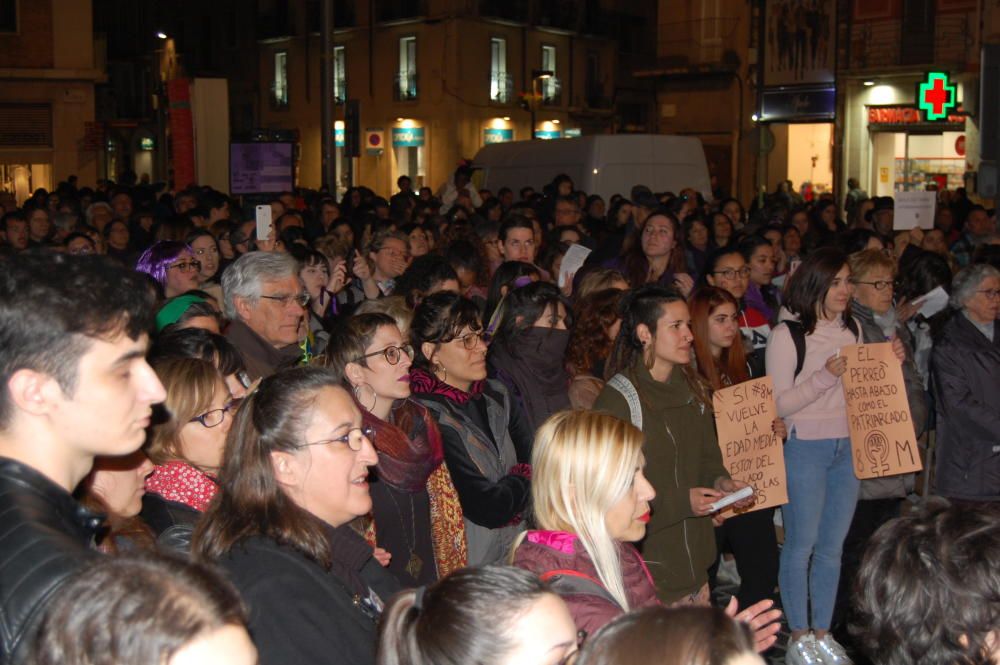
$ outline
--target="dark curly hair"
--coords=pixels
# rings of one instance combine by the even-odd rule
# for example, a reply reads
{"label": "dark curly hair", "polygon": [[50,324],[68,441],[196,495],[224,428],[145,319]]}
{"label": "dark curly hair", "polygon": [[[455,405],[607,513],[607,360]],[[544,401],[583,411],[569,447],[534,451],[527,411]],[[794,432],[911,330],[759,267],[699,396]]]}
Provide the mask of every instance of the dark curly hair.
{"label": "dark curly hair", "polygon": [[994,662],[990,645],[1000,623],[1000,514],[993,506],[953,505],[945,499],[932,497],[923,506],[881,527],[871,539],[856,580],[855,590],[858,613],[855,623],[864,646],[873,662],[885,665],[988,665]]}
{"label": "dark curly hair", "polygon": [[452,292],[438,292],[427,297],[416,308],[410,328],[410,340],[414,350],[413,365],[427,369],[430,365],[429,360],[422,351],[422,344],[426,342],[441,344],[451,342],[467,326],[475,331],[482,330],[482,325],[478,309],[472,301]]}
{"label": "dark curly hair", "polygon": [[612,288],[594,292],[579,300],[574,307],[575,322],[567,348],[566,361],[569,372],[574,375],[590,373],[598,362],[607,359],[611,351],[614,340],[608,336],[608,330],[619,318],[619,307],[624,291]]}

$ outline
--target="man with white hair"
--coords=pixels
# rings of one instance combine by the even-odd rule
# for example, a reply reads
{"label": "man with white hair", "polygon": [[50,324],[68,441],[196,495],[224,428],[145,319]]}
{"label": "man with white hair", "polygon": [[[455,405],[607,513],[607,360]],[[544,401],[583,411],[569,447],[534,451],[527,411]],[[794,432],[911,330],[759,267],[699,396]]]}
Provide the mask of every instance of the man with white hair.
{"label": "man with white hair", "polygon": [[231,322],[226,332],[227,337],[241,353],[250,379],[266,377],[285,367],[295,364],[302,354],[299,344],[305,332],[304,319],[309,298],[298,276],[298,263],[288,254],[255,251],[245,254],[228,267],[222,277],[224,313]]}

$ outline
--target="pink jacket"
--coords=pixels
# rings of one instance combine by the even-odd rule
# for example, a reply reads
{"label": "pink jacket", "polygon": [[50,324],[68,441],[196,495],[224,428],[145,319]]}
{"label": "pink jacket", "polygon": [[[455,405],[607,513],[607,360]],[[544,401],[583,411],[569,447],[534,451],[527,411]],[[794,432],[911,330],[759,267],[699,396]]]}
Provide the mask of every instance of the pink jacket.
{"label": "pink jacket", "polygon": [[[524,540],[515,552],[513,564],[542,576],[546,573],[557,570],[572,570],[598,581],[598,574],[589,556],[574,534],[557,531],[529,531]],[[621,543],[619,549],[625,591],[631,610],[660,604],[652,578],[638,551],[631,544]],[[622,608],[595,594],[583,593],[563,597],[569,608],[578,629],[586,631],[590,635],[623,612]]]}

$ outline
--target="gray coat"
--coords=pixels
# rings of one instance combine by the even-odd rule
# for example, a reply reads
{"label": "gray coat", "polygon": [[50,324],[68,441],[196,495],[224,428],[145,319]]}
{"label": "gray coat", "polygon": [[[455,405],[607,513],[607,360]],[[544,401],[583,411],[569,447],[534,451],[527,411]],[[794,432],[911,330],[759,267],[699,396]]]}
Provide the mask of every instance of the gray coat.
{"label": "gray coat", "polygon": [[[429,409],[442,435],[445,459],[463,509],[469,566],[505,562],[517,537],[525,528],[520,515],[527,509],[530,496],[530,481],[524,476],[511,473],[516,464],[529,462],[532,432],[526,428],[523,417],[512,402],[506,387],[500,381],[488,380],[480,398],[463,405],[437,394],[415,394],[413,398]],[[472,410],[484,404],[490,431],[484,431],[472,416]]]}
{"label": "gray coat", "polygon": [[[906,355],[902,368],[907,399],[916,436],[919,437],[926,428],[928,413],[928,406],[922,380],[914,360],[912,337],[906,325],[896,324],[895,329],[896,335],[903,343]],[[915,474],[910,473],[882,478],[865,479],[861,481],[859,500],[867,500],[905,497],[914,487]],[[852,313],[861,325],[863,339],[868,343],[877,343],[885,340],[885,333],[876,321],[872,310],[854,301],[852,305]]]}
{"label": "gray coat", "polygon": [[989,340],[963,313],[956,313],[943,329],[942,336],[933,349],[931,361],[931,378],[937,416],[937,454],[935,492],[949,498],[978,501],[1000,501],[1000,326],[995,327],[993,340]]}

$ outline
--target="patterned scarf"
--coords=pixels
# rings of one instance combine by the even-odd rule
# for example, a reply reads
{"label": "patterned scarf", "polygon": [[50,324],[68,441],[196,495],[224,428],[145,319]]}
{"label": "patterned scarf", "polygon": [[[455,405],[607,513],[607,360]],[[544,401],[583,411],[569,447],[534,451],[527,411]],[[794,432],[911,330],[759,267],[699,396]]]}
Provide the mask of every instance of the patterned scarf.
{"label": "patterned scarf", "polygon": [[186,462],[175,460],[155,467],[152,473],[145,481],[145,489],[160,496],[166,500],[181,503],[203,513],[218,491],[218,485],[215,479]]}
{"label": "patterned scarf", "polygon": [[410,400],[400,400],[392,409],[389,422],[380,419],[362,408],[363,425],[374,427],[376,433],[373,443],[379,454],[377,469],[379,478],[394,488],[412,493],[425,488],[429,476],[443,462],[443,449],[440,431],[433,424],[426,408]]}
{"label": "patterned scarf", "polygon": [[475,381],[468,392],[456,388],[440,380],[430,372],[420,368],[412,368],[410,374],[412,393],[423,394],[434,394],[441,395],[458,404],[465,404],[475,397],[481,394],[485,386],[485,380]]}

